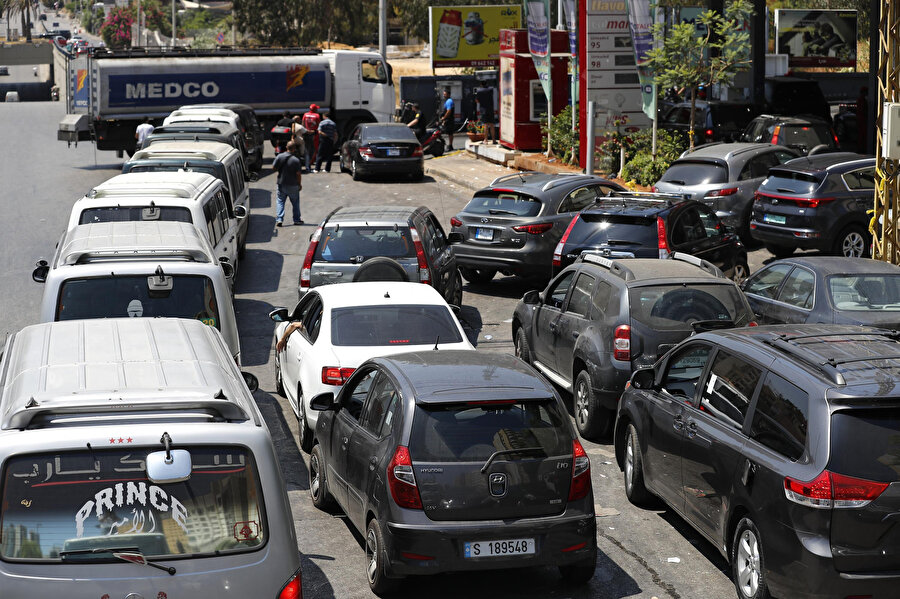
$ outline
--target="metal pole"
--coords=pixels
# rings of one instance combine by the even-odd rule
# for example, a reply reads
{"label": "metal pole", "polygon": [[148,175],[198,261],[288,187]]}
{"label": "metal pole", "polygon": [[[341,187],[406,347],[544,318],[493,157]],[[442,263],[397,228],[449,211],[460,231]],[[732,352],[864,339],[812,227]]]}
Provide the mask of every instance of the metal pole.
{"label": "metal pole", "polygon": [[561,30],[567,29],[564,21],[564,17],[563,0],[558,0],[557,7],[558,5],[558,19],[556,29]]}
{"label": "metal pole", "polygon": [[585,174],[593,174],[594,170],[594,155],[595,133],[595,101],[588,101],[587,114],[586,143],[587,147],[585,153]]}
{"label": "metal pole", "polygon": [[177,45],[176,42],[177,37],[176,34],[176,11],[175,0],[172,0],[172,31],[171,29],[172,37],[172,49]]}
{"label": "metal pole", "polygon": [[379,24],[378,28],[379,40],[379,52],[386,61],[387,30],[386,0],[379,0]]}
{"label": "metal pole", "polygon": [[141,0],[138,0],[137,18],[138,46],[144,45],[141,43],[143,34],[142,27],[142,11]]}

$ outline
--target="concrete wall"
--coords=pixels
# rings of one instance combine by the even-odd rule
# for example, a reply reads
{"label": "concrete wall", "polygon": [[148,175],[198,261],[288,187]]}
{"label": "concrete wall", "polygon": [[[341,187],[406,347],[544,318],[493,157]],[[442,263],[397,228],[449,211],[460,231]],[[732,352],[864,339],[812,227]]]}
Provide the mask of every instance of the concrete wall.
{"label": "concrete wall", "polygon": [[52,60],[53,47],[45,40],[29,44],[0,44],[0,64],[7,65],[27,65],[50,64]]}

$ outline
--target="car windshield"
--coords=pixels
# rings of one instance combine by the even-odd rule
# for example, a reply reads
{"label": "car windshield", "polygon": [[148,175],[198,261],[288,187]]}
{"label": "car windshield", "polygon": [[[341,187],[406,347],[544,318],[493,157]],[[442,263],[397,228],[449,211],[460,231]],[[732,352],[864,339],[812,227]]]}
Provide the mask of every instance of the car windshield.
{"label": "car windshield", "polygon": [[331,341],[334,346],[399,346],[416,345],[443,343],[461,343],[462,339],[453,316],[447,306],[433,305],[405,305],[396,304],[381,306],[355,306],[351,308],[334,309],[331,314]]}
{"label": "car windshield", "polygon": [[[886,482],[900,482],[900,417],[895,409],[853,409],[834,412],[832,416],[831,439],[831,454],[828,469],[834,472],[873,481]],[[852,451],[847,451],[847,447],[853,447]]]}
{"label": "car windshield", "polygon": [[208,277],[191,275],[165,275],[171,281],[171,288],[165,289],[166,285],[154,286],[150,280],[159,278],[149,273],[146,275],[101,277],[66,280],[61,286],[57,307],[56,321],[82,319],[126,317],[172,317],[197,319],[217,328],[221,326],[213,283]]}
{"label": "car windshield", "polygon": [[[268,537],[257,470],[251,453],[245,448],[233,446],[198,447],[179,445],[190,453],[192,472],[187,481],[166,484],[150,482],[145,472],[148,449],[65,451],[13,456],[6,461],[2,476],[3,485],[0,524],[3,535],[0,552],[4,559],[37,560],[64,560],[66,552],[130,548],[137,549],[147,557],[201,556],[250,551],[262,546]],[[78,561],[109,558],[109,552],[98,552],[95,557],[79,556]]]}
{"label": "car windshield", "polygon": [[816,175],[774,168],[769,170],[769,176],[764,180],[759,189],[762,192],[808,194],[812,193],[820,185],[821,181]]}
{"label": "car windshield", "polygon": [[520,449],[531,451],[518,454],[511,452],[505,455],[504,460],[571,454],[572,441],[565,423],[567,416],[560,411],[556,400],[538,401],[475,401],[468,403],[418,405],[413,419],[410,443],[410,453],[413,461],[434,462],[484,462],[496,452]]}
{"label": "car windshield", "polygon": [[159,207],[141,206],[110,206],[85,209],[80,215],[79,224],[85,224],[107,222],[159,221],[172,221],[188,223],[192,223],[190,210],[184,207],[170,206]]}
{"label": "car windshield", "polygon": [[724,166],[706,162],[680,161],[671,165],[661,178],[662,182],[680,185],[705,185],[726,183],[728,179],[728,172]]}
{"label": "car windshield", "polygon": [[540,213],[542,206],[541,202],[533,197],[512,192],[492,190],[485,192],[480,192],[473,197],[466,206],[463,211],[467,213],[482,215],[505,215],[525,217],[535,216]]}
{"label": "car windshield", "polygon": [[736,327],[745,326],[751,319],[752,315],[746,306],[737,287],[732,284],[690,284],[674,283],[667,285],[658,285],[631,287],[629,293],[632,319],[652,329],[663,330],[692,330],[691,323],[699,321],[732,321]]}
{"label": "car windshield", "polygon": [[418,143],[416,136],[412,129],[404,126],[400,127],[386,126],[371,126],[363,129],[361,136],[363,142],[394,140],[414,142]]}
{"label": "car windshield", "polygon": [[381,256],[393,258],[416,258],[415,246],[411,239],[409,227],[381,226],[349,226],[334,224],[325,226],[321,234],[319,243],[316,249],[314,261],[347,263],[352,260],[358,263],[371,257]]}
{"label": "car windshield", "polygon": [[814,147],[823,144],[830,147],[835,145],[835,141],[824,126],[802,125],[787,125],[782,127],[778,136],[778,144],[790,147],[801,148],[808,151]]}
{"label": "car windshield", "polygon": [[826,278],[828,288],[834,307],[840,311],[900,311],[900,275],[868,274],[870,275],[834,275]]}

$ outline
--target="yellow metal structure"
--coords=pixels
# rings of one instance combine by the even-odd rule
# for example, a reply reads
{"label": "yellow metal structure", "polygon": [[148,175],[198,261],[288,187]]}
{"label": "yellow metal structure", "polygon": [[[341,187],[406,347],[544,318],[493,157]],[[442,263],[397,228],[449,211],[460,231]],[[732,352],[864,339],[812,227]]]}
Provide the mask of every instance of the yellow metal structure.
{"label": "yellow metal structure", "polygon": [[870,224],[873,241],[873,258],[895,264],[900,264],[900,228],[898,224],[900,213],[894,215],[891,206],[891,198],[900,198],[900,162],[887,159],[882,156],[882,132],[883,106],[884,102],[900,102],[900,0],[886,0],[882,3],[880,14],[878,65],[878,92],[875,96],[876,104],[875,138],[876,166],[876,184],[874,214]]}

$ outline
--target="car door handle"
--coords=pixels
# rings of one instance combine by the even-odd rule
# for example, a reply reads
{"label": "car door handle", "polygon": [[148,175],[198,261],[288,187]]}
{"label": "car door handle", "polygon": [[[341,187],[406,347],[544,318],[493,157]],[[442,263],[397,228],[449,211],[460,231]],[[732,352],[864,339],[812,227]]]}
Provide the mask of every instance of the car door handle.
{"label": "car door handle", "polygon": [[349,438],[347,436],[343,436],[341,439],[341,442],[344,447],[345,448],[346,448],[349,442]]}
{"label": "car door handle", "polygon": [[558,328],[556,324],[554,323],[550,323],[552,324],[549,324],[548,328],[551,333],[555,333],[556,332]]}
{"label": "car door handle", "polygon": [[577,340],[580,335],[580,332],[578,331],[573,331],[572,334],[572,338],[576,340]]}
{"label": "car door handle", "polygon": [[686,429],[687,429],[686,434],[689,438],[693,438],[697,433],[697,425],[695,421],[691,421],[687,424]]}
{"label": "car door handle", "polygon": [[369,469],[373,471],[376,467],[378,462],[378,458],[374,456],[370,458],[369,463]]}
{"label": "car door handle", "polygon": [[684,423],[682,415],[678,415],[673,418],[673,429],[680,431],[684,429]]}
{"label": "car door handle", "polygon": [[359,105],[359,101],[354,101],[353,100],[352,105]]}
{"label": "car door handle", "polygon": [[365,105],[369,104],[369,101],[362,101],[362,104]]}

